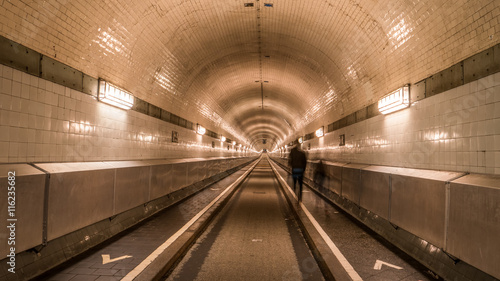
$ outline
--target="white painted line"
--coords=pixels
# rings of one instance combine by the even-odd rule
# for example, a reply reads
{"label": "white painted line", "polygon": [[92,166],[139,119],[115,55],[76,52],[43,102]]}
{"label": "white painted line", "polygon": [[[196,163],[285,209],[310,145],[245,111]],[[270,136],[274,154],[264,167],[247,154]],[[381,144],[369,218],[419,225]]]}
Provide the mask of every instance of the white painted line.
{"label": "white painted line", "polygon": [[112,259],[110,259],[110,255],[104,254],[102,254],[102,264],[112,263],[113,262],[129,258],[133,257],[131,256],[126,255]]}
{"label": "white painted line", "polygon": [[125,281],[131,281],[136,277],[150,264],[162,253],[174,242],[188,229],[226,193],[235,186],[236,186],[251,172],[253,168],[257,165],[258,161],[242,175],[233,183],[228,187],[195,216],[173,235],[162,244],[137,266],[124,277],[120,280]]}
{"label": "white painted line", "polygon": [[390,267],[400,270],[404,268],[385,262],[384,262],[380,260],[376,260],[376,262],[374,266],[374,269],[377,270],[381,270],[382,266],[385,265],[389,267]]}
{"label": "white painted line", "polygon": [[[332,252],[348,274],[351,280],[358,281],[362,281],[362,279],[359,275],[350,264],[330,238],[320,225],[315,219],[302,202],[300,202],[300,206],[309,219],[328,246]],[[275,168],[273,162],[269,161],[273,170],[274,170],[276,175],[283,185],[287,187],[296,200],[297,198],[295,193],[278,172]]]}

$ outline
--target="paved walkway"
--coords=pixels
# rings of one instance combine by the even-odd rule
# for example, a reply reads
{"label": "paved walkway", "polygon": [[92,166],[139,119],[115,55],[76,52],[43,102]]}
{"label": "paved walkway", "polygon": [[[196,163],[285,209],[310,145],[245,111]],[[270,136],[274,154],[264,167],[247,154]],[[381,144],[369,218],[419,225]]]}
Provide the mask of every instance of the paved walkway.
{"label": "paved walkway", "polygon": [[323,280],[322,275],[312,255],[286,202],[282,196],[278,184],[266,159],[261,161],[214,222],[199,239],[167,280],[254,280],[258,281],[267,280]]}
{"label": "paved walkway", "polygon": [[126,275],[146,258],[152,252],[176,232],[227,187],[246,171],[249,167],[248,166],[239,171],[196,194],[181,203],[170,207],[137,226],[124,232],[117,237],[113,238],[105,244],[93,249],[69,262],[53,270],[51,275],[44,275],[38,279],[45,280],[78,281],[82,280],[89,281],[97,280],[101,281],[110,280],[119,280]]}
{"label": "paved walkway", "polygon": [[[310,189],[304,183],[302,202],[325,231],[347,260],[364,281],[385,281],[389,280],[394,281],[403,281],[435,280],[425,267],[372,231],[345,213],[340,209],[331,204]],[[284,170],[277,165],[273,166],[277,168],[279,174],[285,179],[288,185],[293,188],[293,181],[291,176]]]}

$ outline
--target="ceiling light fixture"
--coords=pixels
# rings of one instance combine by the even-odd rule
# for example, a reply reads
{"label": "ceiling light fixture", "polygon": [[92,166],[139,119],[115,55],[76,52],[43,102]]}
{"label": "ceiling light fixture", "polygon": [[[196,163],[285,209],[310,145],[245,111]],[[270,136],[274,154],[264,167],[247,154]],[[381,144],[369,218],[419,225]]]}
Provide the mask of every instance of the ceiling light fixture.
{"label": "ceiling light fixture", "polygon": [[206,129],[202,126],[199,124],[197,124],[197,130],[196,132],[201,135],[204,135],[206,133]]}
{"label": "ceiling light fixture", "polygon": [[406,108],[410,106],[409,90],[409,86],[407,85],[387,95],[380,99],[378,103],[378,107],[379,111],[383,114],[387,114]]}
{"label": "ceiling light fixture", "polygon": [[113,106],[128,110],[134,105],[134,97],[130,93],[115,86],[105,81],[106,80],[99,79],[98,94],[98,100]]}
{"label": "ceiling light fixture", "polygon": [[320,128],[316,130],[315,135],[318,137],[323,137],[324,135],[324,128],[323,126],[321,127]]}

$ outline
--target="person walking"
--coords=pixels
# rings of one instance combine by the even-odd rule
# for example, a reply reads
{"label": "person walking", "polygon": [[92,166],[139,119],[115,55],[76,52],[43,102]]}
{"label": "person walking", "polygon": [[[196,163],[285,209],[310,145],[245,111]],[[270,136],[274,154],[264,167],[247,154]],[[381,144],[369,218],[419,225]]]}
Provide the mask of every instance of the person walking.
{"label": "person walking", "polygon": [[302,199],[303,176],[307,163],[306,154],[302,151],[300,149],[298,144],[291,149],[289,156],[289,165],[292,170],[292,175],[294,186],[294,192],[296,192],[296,184],[298,181],[299,188],[297,196],[299,203]]}

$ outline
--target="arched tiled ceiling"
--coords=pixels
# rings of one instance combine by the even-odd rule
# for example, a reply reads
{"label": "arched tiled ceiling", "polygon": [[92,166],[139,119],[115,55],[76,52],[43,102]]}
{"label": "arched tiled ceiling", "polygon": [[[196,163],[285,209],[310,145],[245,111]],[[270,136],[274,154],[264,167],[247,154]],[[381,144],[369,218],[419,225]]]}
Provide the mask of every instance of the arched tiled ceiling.
{"label": "arched tiled ceiling", "polygon": [[[312,131],[320,125],[325,125],[374,102],[389,91],[407,83],[414,83],[471,55],[500,42],[487,14],[496,4],[495,0],[290,0],[219,0],[215,1],[201,0],[70,1],[64,0],[29,1],[12,0],[4,2],[2,35],[61,61],[94,77],[102,77],[131,91],[138,97],[240,142],[263,148]],[[477,21],[477,31],[473,37],[469,26]],[[262,146],[262,138],[272,140]]]}

